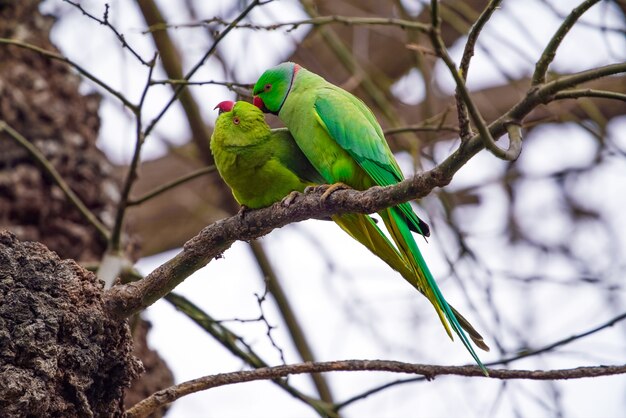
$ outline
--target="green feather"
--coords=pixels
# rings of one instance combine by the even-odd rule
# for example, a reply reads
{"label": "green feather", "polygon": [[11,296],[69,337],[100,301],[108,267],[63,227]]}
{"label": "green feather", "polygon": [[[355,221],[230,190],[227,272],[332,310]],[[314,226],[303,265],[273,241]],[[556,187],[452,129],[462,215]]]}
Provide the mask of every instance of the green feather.
{"label": "green feather", "polygon": [[[397,271],[414,287],[424,295],[425,289],[422,285],[416,278],[415,269],[410,266],[400,254],[370,216],[361,214],[342,214],[331,217],[341,228],[353,238],[367,248],[375,255],[385,262],[393,269]],[[453,315],[446,314],[440,310],[436,310],[444,327],[448,331],[448,326],[446,320],[450,316],[457,320],[461,328],[466,331],[477,346],[486,351],[489,351],[489,347],[485,343],[483,338],[465,318],[457,311],[452,306],[448,305]],[[433,281],[427,266],[424,264],[423,271],[427,271]],[[474,351],[470,347],[470,352]]]}
{"label": "green feather", "polygon": [[[268,110],[278,115],[291,132],[299,148],[327,183],[344,183],[358,190],[363,190],[373,186],[389,186],[403,180],[403,175],[385,139],[381,128],[370,109],[360,100],[351,94],[329,83],[321,77],[293,63],[283,63],[265,72],[256,83],[253,92],[261,99]],[[409,203],[404,203],[380,213],[398,249],[399,255],[405,265],[411,269],[413,277],[409,279],[432,303],[450,337],[450,328],[457,333],[472,356],[486,373],[486,369],[474,351],[459,321],[439,290],[411,234],[411,230],[428,236],[428,226],[416,216]],[[369,232],[365,219],[352,220],[361,229],[355,234],[353,225],[351,234],[389,264],[394,263],[386,248],[391,243],[375,242],[369,239]],[[285,93],[285,85],[290,87]],[[385,250],[376,247],[384,246]]]}
{"label": "green feather", "polygon": [[322,178],[313,167],[295,144],[292,137],[286,129],[272,131],[266,123],[263,114],[258,108],[247,102],[237,102],[231,111],[219,114],[211,140],[211,148],[218,171],[230,188],[239,204],[252,208],[266,207],[280,200],[293,191],[303,191],[305,187],[323,182]]}
{"label": "green feather", "polygon": [[[422,288],[426,290],[427,297],[432,300],[434,299],[438,314],[441,310],[451,327],[460,338],[463,344],[486,375],[489,373],[479,358],[469,341],[455,314],[443,296],[428,267],[405,221],[394,208],[390,211],[391,217],[391,221],[395,224],[408,248],[407,257],[416,268],[416,272],[425,283]],[[444,321],[442,320],[447,331],[452,339],[452,336]],[[399,245],[402,251],[405,245]]]}

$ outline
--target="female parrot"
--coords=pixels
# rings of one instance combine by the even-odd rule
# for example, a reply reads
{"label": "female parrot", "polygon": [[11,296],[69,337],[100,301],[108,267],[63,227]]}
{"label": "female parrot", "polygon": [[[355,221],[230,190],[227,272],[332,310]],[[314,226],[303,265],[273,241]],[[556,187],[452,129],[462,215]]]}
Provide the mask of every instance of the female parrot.
{"label": "female parrot", "polygon": [[[263,73],[254,86],[254,103],[263,110],[277,115],[285,124],[307,158],[330,186],[324,196],[343,184],[358,190],[364,190],[373,186],[388,186],[403,180],[403,175],[385,139],[381,128],[371,110],[358,98],[295,63],[286,62],[269,69]],[[415,286],[425,294],[435,308],[448,335],[452,338],[451,329],[455,331],[476,362],[486,374],[486,369],[478,357],[462,329],[457,317],[443,296],[426,264],[412,235],[411,230],[428,237],[429,233],[427,225],[415,214],[408,202],[378,212],[402,256],[414,273]]]}
{"label": "female parrot", "polygon": [[[211,148],[219,173],[232,190],[234,196],[239,204],[254,209],[268,206],[285,198],[295,191],[302,192],[307,186],[322,184],[325,180],[310,163],[294,141],[293,137],[287,129],[270,130],[264,119],[263,114],[258,108],[246,102],[223,101],[215,107],[219,109],[219,114],[211,140]],[[405,260],[382,232],[370,216],[362,214],[344,214],[331,216],[333,220],[346,232],[397,271],[422,293],[426,294],[416,278],[412,265]],[[489,350],[481,335],[474,329],[470,323],[450,306],[451,313],[479,347]]]}
{"label": "female parrot", "polygon": [[240,205],[253,209],[266,207],[286,197],[293,191],[302,191],[308,186],[318,184],[324,181],[296,145],[287,129],[271,130],[265,121],[264,114],[255,106],[246,102],[225,101],[218,104],[219,113],[211,139],[210,146],[219,174],[231,189],[235,198]]}

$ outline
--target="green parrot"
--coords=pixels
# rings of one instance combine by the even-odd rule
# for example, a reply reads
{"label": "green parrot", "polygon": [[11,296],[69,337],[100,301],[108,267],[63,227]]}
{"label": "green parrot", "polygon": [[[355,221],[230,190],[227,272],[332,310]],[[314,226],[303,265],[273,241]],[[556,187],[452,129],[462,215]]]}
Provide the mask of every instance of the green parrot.
{"label": "green parrot", "polygon": [[[216,106],[219,112],[210,144],[218,171],[232,191],[235,198],[240,205],[254,209],[268,206],[276,202],[287,199],[295,192],[303,192],[306,187],[324,183],[324,179],[310,163],[294,141],[293,137],[287,129],[270,130],[260,109],[247,102],[224,101]],[[362,214],[343,214],[332,216],[332,220],[338,224],[342,229],[389,265],[420,291],[424,293],[415,277],[414,269],[405,260],[382,232],[370,216]],[[481,336],[463,316],[450,307],[460,324],[480,348],[489,349]]]}
{"label": "green parrot", "polygon": [[293,191],[302,191],[308,186],[319,184],[323,180],[296,145],[287,129],[271,130],[265,121],[264,114],[253,104],[241,101],[235,102],[225,101],[218,104],[219,113],[211,139],[210,146],[219,174],[231,189],[236,201],[245,208],[256,209],[266,207],[286,197]]}
{"label": "green parrot", "polygon": [[[254,85],[254,104],[264,111],[276,114],[286,125],[298,146],[313,166],[330,186],[323,197],[342,185],[359,190],[364,190],[373,186],[389,186],[402,181],[404,177],[384,137],[382,130],[373,113],[360,99],[295,63],[285,62],[265,71]],[[479,366],[487,372],[464,332],[457,316],[446,301],[436,283],[412,235],[411,230],[425,236],[429,235],[429,228],[415,213],[408,202],[378,212],[402,256],[414,273],[412,277],[413,283],[432,303],[448,335],[453,339],[451,329],[456,333]]]}

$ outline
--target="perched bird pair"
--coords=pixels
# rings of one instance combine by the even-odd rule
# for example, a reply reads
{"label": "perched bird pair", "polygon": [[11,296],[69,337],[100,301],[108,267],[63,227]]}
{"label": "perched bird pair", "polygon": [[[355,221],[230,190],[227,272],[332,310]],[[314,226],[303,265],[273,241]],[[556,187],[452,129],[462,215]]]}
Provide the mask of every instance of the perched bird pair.
{"label": "perched bird pair", "polygon": [[[361,190],[374,186],[388,186],[403,180],[403,175],[385,139],[381,128],[370,109],[360,99],[296,64],[287,62],[267,70],[254,85],[254,106],[246,102],[222,102],[217,107],[220,113],[211,140],[211,147],[219,173],[232,190],[236,199],[241,205],[254,209],[268,206],[283,199],[294,191],[302,192],[307,186],[329,184],[328,194],[341,185]],[[465,330],[476,345],[485,351],[489,350],[482,337],[467,320],[446,302],[426,264],[410,231],[426,236],[430,235],[428,227],[414,212],[408,202],[378,212],[394,242],[394,246],[369,215],[361,214],[332,215],[333,220],[346,232],[397,271],[432,303],[450,339],[454,331],[480,367],[487,372],[474,350],[464,331]],[[277,114],[288,129],[270,130],[261,111]]]}

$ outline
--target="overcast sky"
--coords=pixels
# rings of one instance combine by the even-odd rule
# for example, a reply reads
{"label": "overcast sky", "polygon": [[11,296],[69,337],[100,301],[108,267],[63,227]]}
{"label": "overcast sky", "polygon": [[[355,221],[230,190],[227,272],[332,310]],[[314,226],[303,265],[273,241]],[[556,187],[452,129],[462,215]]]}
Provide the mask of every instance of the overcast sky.
{"label": "overcast sky", "polygon": [[[280,229],[261,239],[320,360],[383,358],[418,363],[449,364],[472,363],[461,343],[449,341],[429,303],[394,272],[331,223],[311,220]],[[469,230],[468,242],[494,274],[491,301],[486,300],[481,286],[487,278],[475,276],[471,265],[459,263],[457,274],[473,275],[462,288],[452,276],[445,258],[455,251],[448,228],[440,222],[434,224],[434,237],[420,246],[447,299],[468,315],[480,330],[498,330],[499,343],[510,350],[522,349],[518,342],[526,339],[534,349],[601,324],[626,305],[623,286],[615,293],[615,306],[607,307],[605,298],[582,287],[570,288],[558,283],[574,270],[557,257],[538,258],[533,252],[510,247],[500,235],[506,214],[502,213],[506,197],[501,188],[486,186],[479,191],[485,203],[478,209],[461,209],[458,214]],[[527,416],[553,416],[544,394],[556,391],[567,417],[626,416],[626,378],[620,377],[579,380],[556,385],[539,382],[508,382],[507,388],[497,381],[442,376],[433,381],[401,385],[357,403],[343,411],[346,417],[453,416],[513,416],[516,410]],[[572,124],[537,128],[525,146],[518,166],[536,178],[520,191],[520,212],[534,214],[526,218],[542,240],[580,240],[580,248],[589,253],[590,263],[607,263],[605,242],[594,240],[593,230],[572,232],[554,200],[554,186],[543,177],[564,168],[588,165],[596,144],[590,133]],[[472,63],[468,84],[474,89],[504,83],[503,72],[514,77],[531,74],[532,64],[527,57],[536,58],[560,22],[540,1],[507,1],[488,24],[480,39],[498,55],[498,67],[479,49]],[[247,244],[237,242],[224,255],[193,275],[176,289],[218,319],[252,319],[262,313],[256,296],[264,293],[264,284]],[[58,0],[48,0],[42,8],[63,16],[53,29],[53,40],[64,53],[133,98],[138,97],[148,74],[126,53],[121,51],[111,33]],[[153,325],[149,341],[169,363],[178,382],[211,374],[239,370],[246,367],[165,301],[158,301],[145,314]],[[315,417],[315,412],[268,381],[212,389],[174,402],[167,418],[267,416],[278,417]],[[285,59],[310,28],[302,27],[290,33],[235,31],[224,40],[221,50],[241,82],[254,82],[264,69]],[[515,362],[511,367],[549,369],[624,362],[626,329],[622,326],[603,331],[548,355]],[[626,41],[616,32],[600,33],[582,24],[570,33],[559,50],[553,70],[576,71],[625,59]],[[626,231],[626,164],[623,158],[611,160],[577,188],[593,203],[598,203],[612,220],[615,231]],[[132,156],[134,127],[119,103],[107,98],[101,108],[102,127],[98,144],[114,162],[122,163]],[[110,18],[127,39],[148,60],[154,47],[134,2],[110,0]],[[167,151],[167,143],[182,144],[191,136],[179,107],[172,107],[144,148],[143,159],[157,158]],[[336,399],[342,400],[382,383],[403,377],[386,373],[336,373],[327,375]],[[487,183],[507,167],[483,151],[458,173],[450,189]],[[269,364],[281,364],[280,352],[268,341],[264,322],[228,322]],[[424,81],[418,73],[410,73],[394,88],[399,100],[415,103],[422,99],[424,82],[436,82],[445,93],[453,91],[453,81],[442,65],[438,67],[434,80]],[[251,13],[249,20],[255,23],[283,22],[307,17],[294,1],[277,1]],[[185,53],[185,67],[189,69],[210,45],[200,28],[180,28],[171,32]],[[220,101],[235,98],[233,93],[217,85],[193,88],[208,124],[217,117],[213,108]],[[272,334],[289,364],[299,361],[271,300],[261,305],[264,314],[276,329]],[[558,279],[534,288],[499,277],[496,272],[507,269],[532,270]],[[585,14],[584,21],[623,28],[623,23],[608,3]],[[241,1],[194,2],[202,19],[222,15]],[[148,96],[146,120],[150,120],[170,97],[169,87],[155,87]],[[191,23],[183,2],[168,2],[158,1],[170,23]],[[420,217],[441,219],[442,206],[436,196],[428,196],[417,209]],[[220,64],[210,59],[193,80],[227,80]],[[626,118],[611,121],[609,136],[623,151],[626,147]],[[173,251],[139,261],[138,268],[145,274],[177,253]],[[291,376],[288,382],[313,395],[314,391],[307,376]],[[84,1],[82,5],[96,14],[102,14],[103,1]],[[494,303],[507,329],[483,307],[487,303]],[[561,0],[554,2],[564,14],[579,2]],[[456,144],[444,143],[437,150],[437,158],[443,159]],[[408,176],[413,164],[406,154],[398,157]],[[621,233],[619,248],[611,248],[626,260],[626,243]],[[497,350],[480,354],[484,362],[500,359]],[[463,46],[460,42],[450,50],[458,60]],[[166,78],[159,67],[154,78]],[[95,89],[90,83],[84,83],[85,92]],[[524,331],[530,320],[533,335]]]}

